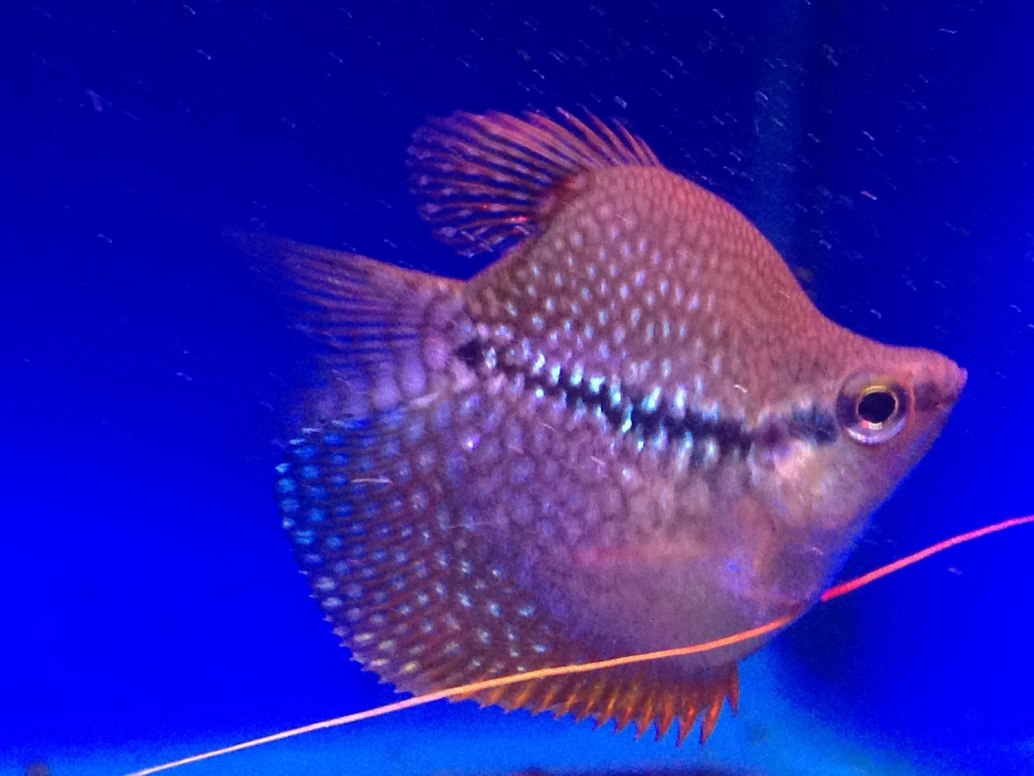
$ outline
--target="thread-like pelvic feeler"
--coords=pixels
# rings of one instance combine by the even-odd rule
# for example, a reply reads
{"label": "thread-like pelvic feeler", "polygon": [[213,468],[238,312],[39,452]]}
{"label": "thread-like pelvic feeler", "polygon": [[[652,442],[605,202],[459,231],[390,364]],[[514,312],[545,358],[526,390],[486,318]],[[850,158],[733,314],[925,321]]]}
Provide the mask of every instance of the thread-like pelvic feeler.
{"label": "thread-like pelvic feeler", "polygon": [[[552,677],[583,673],[656,660],[701,653],[725,647],[776,631],[793,621],[800,613],[794,612],[760,626],[707,643],[574,665],[560,666],[504,676],[467,684],[413,697],[363,711],[303,726],[133,772],[126,776],[146,776],[240,751],[318,731],[376,718],[437,701],[473,694],[498,687]],[[872,582],[901,570],[942,551],[991,534],[1028,524],[1034,524],[1034,514],[1003,521],[950,538],[827,590],[819,599],[824,603],[851,593]]]}

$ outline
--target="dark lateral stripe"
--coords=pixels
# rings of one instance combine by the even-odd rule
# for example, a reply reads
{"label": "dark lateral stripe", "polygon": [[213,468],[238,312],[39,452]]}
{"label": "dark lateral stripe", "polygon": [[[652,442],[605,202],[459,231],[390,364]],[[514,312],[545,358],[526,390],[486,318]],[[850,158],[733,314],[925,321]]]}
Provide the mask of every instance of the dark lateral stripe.
{"label": "dark lateral stripe", "polygon": [[838,426],[836,420],[831,414],[823,412],[820,408],[813,406],[807,410],[801,409],[796,410],[791,414],[787,430],[788,435],[795,438],[809,439],[820,445],[830,444],[836,440],[838,433]]}
{"label": "dark lateral stripe", "polygon": [[[822,446],[836,440],[838,431],[835,419],[817,407],[796,410],[784,419],[766,423],[763,429],[751,430],[742,422],[714,417],[689,408],[680,416],[662,395],[654,402],[647,402],[648,395],[621,392],[621,401],[615,405],[610,399],[614,387],[604,380],[592,387],[584,377],[576,383],[567,370],[561,368],[553,374],[545,372],[533,374],[524,367],[504,362],[497,363],[491,346],[477,339],[472,339],[454,351],[456,358],[482,376],[497,371],[509,377],[523,376],[526,386],[540,389],[548,396],[563,397],[569,409],[599,410],[614,430],[620,433],[632,432],[640,439],[651,439],[663,429],[669,440],[681,440],[690,435],[694,441],[714,438],[722,458],[730,454],[747,455],[753,445],[759,442],[771,447],[786,438],[806,439]],[[704,454],[698,445],[694,445],[694,458]]]}

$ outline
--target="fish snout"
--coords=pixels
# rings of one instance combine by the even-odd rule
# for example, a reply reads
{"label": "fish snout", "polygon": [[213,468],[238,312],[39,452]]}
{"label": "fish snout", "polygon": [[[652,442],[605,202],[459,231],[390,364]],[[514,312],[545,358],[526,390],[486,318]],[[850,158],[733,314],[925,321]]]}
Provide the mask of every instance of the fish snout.
{"label": "fish snout", "polygon": [[916,411],[920,412],[950,411],[959,399],[967,381],[968,375],[967,371],[948,358],[940,356],[937,369],[928,370],[916,380],[913,390]]}

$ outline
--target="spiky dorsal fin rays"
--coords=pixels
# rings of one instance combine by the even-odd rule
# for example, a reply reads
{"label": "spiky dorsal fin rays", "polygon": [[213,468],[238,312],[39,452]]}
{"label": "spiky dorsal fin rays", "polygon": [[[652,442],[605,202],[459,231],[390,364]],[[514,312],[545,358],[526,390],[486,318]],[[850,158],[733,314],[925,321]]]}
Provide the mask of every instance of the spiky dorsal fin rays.
{"label": "spiky dorsal fin rays", "polygon": [[489,251],[536,233],[548,219],[558,201],[563,199],[565,188],[574,185],[580,175],[609,167],[626,166],[659,166],[659,160],[646,143],[619,124],[612,128],[591,114],[585,122],[564,111],[559,111],[559,121],[536,113],[522,118],[495,112],[482,115],[460,113],[430,122],[414,134],[409,161],[421,215],[433,225],[437,237],[466,255]]}

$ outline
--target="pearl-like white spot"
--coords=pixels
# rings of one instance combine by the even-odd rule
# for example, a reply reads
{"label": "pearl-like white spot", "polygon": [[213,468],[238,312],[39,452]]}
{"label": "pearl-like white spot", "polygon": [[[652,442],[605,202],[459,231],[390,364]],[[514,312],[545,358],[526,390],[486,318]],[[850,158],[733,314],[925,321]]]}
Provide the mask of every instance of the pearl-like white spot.
{"label": "pearl-like white spot", "polygon": [[720,376],[722,372],[722,358],[720,353],[717,353],[712,356],[711,363],[711,372],[716,377]]}

